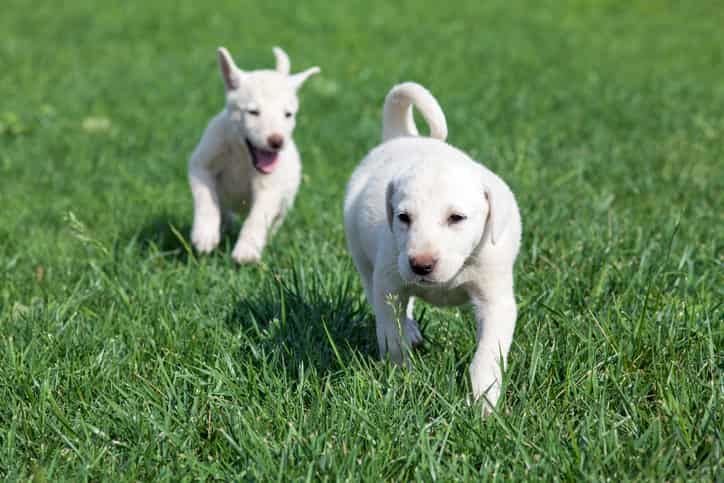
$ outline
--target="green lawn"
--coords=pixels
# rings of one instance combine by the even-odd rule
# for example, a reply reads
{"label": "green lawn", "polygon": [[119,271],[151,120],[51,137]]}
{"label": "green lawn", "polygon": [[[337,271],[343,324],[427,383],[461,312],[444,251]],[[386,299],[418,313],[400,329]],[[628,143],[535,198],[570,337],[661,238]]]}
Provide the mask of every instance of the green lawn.
{"label": "green lawn", "polygon": [[[280,2],[129,2],[5,0],[0,25],[0,478],[57,481],[179,479],[379,480],[721,480],[722,472],[724,189],[724,5],[714,1],[480,1]],[[393,83],[413,79],[429,87],[446,111],[451,141],[499,173],[517,194],[524,222],[524,243],[516,269],[519,318],[499,412],[485,420],[466,401],[470,392],[467,369],[474,347],[474,321],[469,311],[418,306],[427,343],[408,372],[377,361],[373,317],[345,248],[340,208],[347,177],[366,151],[379,142],[382,99]],[[228,46],[242,69],[273,66],[272,45],[281,45],[290,53],[293,71],[319,64],[324,72],[304,85],[296,138],[304,163],[304,180],[294,208],[257,267],[236,268],[229,255],[236,236],[227,236],[217,254],[199,258],[187,249],[192,210],[185,163],[209,118],[221,108],[223,91],[214,53],[218,44]]]}

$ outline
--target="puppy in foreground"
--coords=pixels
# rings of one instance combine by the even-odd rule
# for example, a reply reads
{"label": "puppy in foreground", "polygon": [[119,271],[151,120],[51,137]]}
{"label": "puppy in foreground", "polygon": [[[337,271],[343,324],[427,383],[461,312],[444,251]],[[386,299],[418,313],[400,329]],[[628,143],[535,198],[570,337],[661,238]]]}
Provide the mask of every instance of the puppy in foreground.
{"label": "puppy in foreground", "polygon": [[[413,82],[394,86],[385,99],[383,122],[383,143],[369,153],[355,170],[347,186],[344,213],[347,242],[367,297],[375,312],[377,337],[380,355],[400,364],[405,364],[410,348],[423,342],[418,325],[413,316],[414,298],[420,298],[434,305],[456,305],[472,302],[477,320],[477,348],[470,366],[470,375],[475,399],[484,398],[484,412],[490,412],[500,396],[502,373],[511,344],[516,320],[516,306],[513,287],[513,266],[519,250],[522,227],[518,208],[513,193],[501,178],[445,141],[447,134],[446,119],[436,99],[423,87]],[[413,106],[419,110],[430,127],[430,137],[419,137],[413,117]]]}
{"label": "puppy in foreground", "polygon": [[228,220],[232,212],[239,212],[248,209],[248,214],[232,253],[233,259],[240,263],[253,263],[259,261],[270,233],[281,224],[297,193],[301,177],[300,157],[292,137],[298,105],[297,92],[306,79],[320,71],[317,66],[291,76],[289,57],[279,48],[273,48],[276,59],[276,70],[242,71],[237,67],[228,51],[222,47],[217,52],[226,92],[226,105],[224,110],[211,120],[189,161],[189,178],[194,204],[194,216],[191,236],[192,244],[201,253],[208,253],[219,245],[222,221]]}

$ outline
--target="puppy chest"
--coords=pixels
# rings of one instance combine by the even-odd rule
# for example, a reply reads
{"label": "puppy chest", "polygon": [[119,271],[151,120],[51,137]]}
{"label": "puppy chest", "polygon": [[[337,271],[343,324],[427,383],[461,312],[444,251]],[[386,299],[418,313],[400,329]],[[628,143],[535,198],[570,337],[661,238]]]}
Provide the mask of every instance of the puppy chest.
{"label": "puppy chest", "polygon": [[217,175],[217,186],[224,205],[230,208],[237,210],[241,209],[242,205],[247,204],[250,200],[251,194],[250,177],[247,169],[244,168],[241,163],[247,161],[243,159],[227,160],[223,168]]}
{"label": "puppy chest", "polygon": [[440,306],[456,306],[464,304],[469,301],[469,295],[464,289],[460,288],[449,289],[445,288],[433,287],[430,288],[415,286],[411,294],[433,305]]}

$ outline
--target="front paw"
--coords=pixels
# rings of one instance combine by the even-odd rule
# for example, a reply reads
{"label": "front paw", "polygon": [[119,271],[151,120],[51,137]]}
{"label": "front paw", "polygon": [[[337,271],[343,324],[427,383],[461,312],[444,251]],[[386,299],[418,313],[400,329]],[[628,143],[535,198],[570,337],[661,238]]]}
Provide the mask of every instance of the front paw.
{"label": "front paw", "polygon": [[220,232],[219,227],[212,224],[195,224],[192,230],[191,239],[193,245],[199,253],[205,254],[210,252],[216,248],[220,241]]}
{"label": "front paw", "polygon": [[420,331],[417,321],[411,318],[405,317],[405,337],[409,347],[414,348],[421,346],[423,342],[423,337]]}
{"label": "front paw", "polygon": [[247,243],[237,242],[237,243],[232,253],[232,257],[238,264],[254,264],[260,262],[261,258],[261,249]]}
{"label": "front paw", "polygon": [[500,386],[501,375],[499,371],[492,369],[478,369],[471,365],[470,372],[474,400],[482,404],[483,417],[490,414],[496,405],[501,393],[501,384]]}

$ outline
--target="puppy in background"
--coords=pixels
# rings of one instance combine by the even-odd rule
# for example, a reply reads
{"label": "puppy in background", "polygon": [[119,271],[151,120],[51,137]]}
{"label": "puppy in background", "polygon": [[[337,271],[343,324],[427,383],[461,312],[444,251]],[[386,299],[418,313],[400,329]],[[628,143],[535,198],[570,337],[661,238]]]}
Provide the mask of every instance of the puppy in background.
{"label": "puppy in background", "polygon": [[[373,306],[376,319],[376,331],[380,355],[400,364],[405,363],[411,347],[423,341],[413,314],[414,298],[418,297],[434,305],[456,305],[472,302],[477,320],[477,348],[470,366],[473,396],[484,399],[484,413],[491,411],[500,396],[502,376],[517,319],[513,285],[513,266],[519,250],[522,227],[518,208],[513,194],[501,178],[454,147],[444,142],[447,135],[446,119],[436,99],[423,87],[414,83],[403,83],[392,88],[385,100],[383,122],[383,143],[369,153],[355,170],[347,187],[344,209],[345,228],[348,246],[361,279],[369,303]],[[430,127],[430,137],[419,137],[413,117],[413,106],[418,109]]]}
{"label": "puppy in background", "polygon": [[248,213],[231,256],[239,263],[259,262],[264,247],[271,233],[281,224],[297,193],[301,177],[300,157],[292,137],[298,105],[297,93],[302,84],[312,75],[321,71],[317,66],[290,76],[290,61],[285,52],[277,47],[273,49],[276,59],[276,70],[242,71],[237,67],[228,51],[221,46],[217,53],[226,92],[226,105],[224,110],[211,120],[189,161],[189,178],[194,205],[194,216],[191,237],[193,246],[201,253],[208,253],[219,245],[222,221],[229,219],[231,213],[248,207]]}

